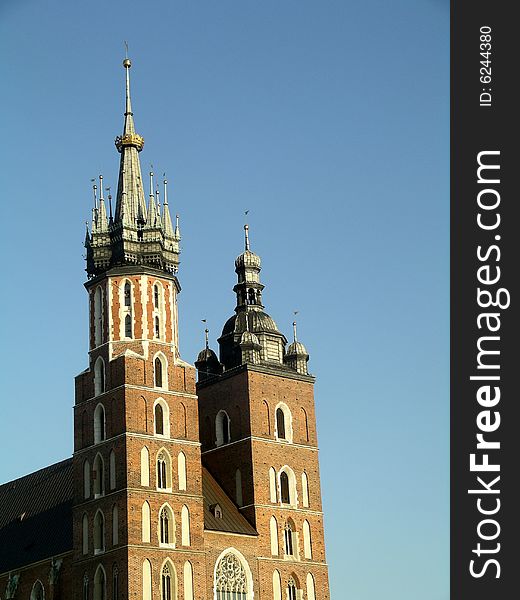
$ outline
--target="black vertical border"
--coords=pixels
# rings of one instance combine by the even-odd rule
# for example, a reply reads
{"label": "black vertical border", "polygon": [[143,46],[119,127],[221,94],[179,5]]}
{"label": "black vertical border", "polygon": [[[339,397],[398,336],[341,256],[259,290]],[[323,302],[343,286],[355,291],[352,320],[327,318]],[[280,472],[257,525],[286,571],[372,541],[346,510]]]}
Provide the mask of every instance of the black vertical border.
{"label": "black vertical border", "polygon": [[[520,344],[519,338],[520,218],[520,139],[519,131],[520,101],[520,25],[514,18],[515,2],[504,0],[451,0],[451,428],[451,600],[499,600],[520,597],[520,493],[515,490],[520,487]],[[493,411],[500,411],[501,424],[497,432],[485,436],[501,442],[500,450],[489,450],[489,460],[500,464],[500,473],[472,473],[469,466],[470,454],[476,452],[477,416],[484,408],[476,402],[476,391],[484,382],[471,382],[470,375],[492,373],[477,370],[477,338],[486,334],[477,327],[477,314],[491,310],[499,312],[501,323],[499,348],[501,401]],[[500,150],[500,184],[493,187],[500,192],[500,231],[486,232],[477,226],[477,195],[483,186],[477,183],[477,154],[487,150]],[[512,296],[509,309],[479,309],[477,302],[477,269],[484,264],[501,267],[501,280],[496,286],[479,286],[487,289],[507,288]],[[478,495],[468,494],[468,489],[479,489],[477,478],[480,474],[487,481],[500,474],[500,509],[496,515],[486,517],[477,510]],[[491,27],[491,58],[492,80],[488,86],[480,81],[480,29],[483,25]],[[494,540],[480,540],[477,531],[479,521],[494,517],[500,525],[500,535]],[[490,261],[482,262],[477,259],[477,246],[487,247],[494,243],[500,246],[501,257],[498,263],[494,252]],[[499,560],[501,577],[496,578],[497,567],[489,564],[481,578],[472,577],[469,570],[470,560],[476,560],[475,571],[481,572],[487,558]],[[490,86],[492,95],[492,107],[479,107],[479,94]],[[482,494],[484,508],[493,507],[497,494]],[[501,548],[498,552],[479,556],[474,552],[479,542],[484,549]],[[493,524],[481,529],[485,534],[492,535]],[[494,238],[497,233],[502,237],[498,243]]]}

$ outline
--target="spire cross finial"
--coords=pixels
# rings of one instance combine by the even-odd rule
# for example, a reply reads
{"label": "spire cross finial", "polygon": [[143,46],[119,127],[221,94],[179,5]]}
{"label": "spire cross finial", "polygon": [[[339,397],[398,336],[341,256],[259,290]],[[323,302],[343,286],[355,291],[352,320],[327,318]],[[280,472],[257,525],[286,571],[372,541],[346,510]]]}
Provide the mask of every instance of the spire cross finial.
{"label": "spire cross finial", "polygon": [[150,197],[154,198],[154,187],[153,180],[154,174],[152,170],[151,170],[149,174],[150,178]]}
{"label": "spire cross finial", "polygon": [[103,201],[104,201],[103,192],[103,176],[101,175],[99,175],[100,196],[100,202]]}
{"label": "spire cross finial", "polygon": [[164,205],[166,206],[168,205],[167,190],[167,186],[168,182],[165,176],[165,172],[163,175],[164,193]]}
{"label": "spire cross finial", "polygon": [[[94,182],[93,185],[93,191],[94,203],[94,207],[97,211],[98,206],[97,201],[97,186]],[[93,182],[96,180],[92,179],[92,183]]]}
{"label": "spire cross finial", "polygon": [[297,325],[296,321],[293,321],[293,330],[294,342],[297,342]]}
{"label": "spire cross finial", "polygon": [[206,326],[205,331],[205,345],[206,349],[209,349],[209,330]]}
{"label": "spire cross finial", "polygon": [[129,71],[131,67],[131,62],[128,56],[128,47],[125,41],[126,51],[126,57],[123,62],[124,67],[126,72],[126,106],[125,115],[132,114],[131,102],[130,97],[130,80]]}
{"label": "spire cross finial", "polygon": [[250,250],[249,233],[249,227],[246,223],[244,226],[245,236],[245,250],[248,251]]}

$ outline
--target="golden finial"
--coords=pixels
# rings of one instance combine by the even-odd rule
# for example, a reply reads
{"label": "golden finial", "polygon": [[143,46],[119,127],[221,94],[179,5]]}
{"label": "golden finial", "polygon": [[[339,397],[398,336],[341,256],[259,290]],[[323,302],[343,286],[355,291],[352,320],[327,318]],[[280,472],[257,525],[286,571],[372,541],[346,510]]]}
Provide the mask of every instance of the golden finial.
{"label": "golden finial", "polygon": [[248,251],[250,250],[249,233],[249,228],[248,224],[245,224],[244,226],[245,238],[245,250]]}

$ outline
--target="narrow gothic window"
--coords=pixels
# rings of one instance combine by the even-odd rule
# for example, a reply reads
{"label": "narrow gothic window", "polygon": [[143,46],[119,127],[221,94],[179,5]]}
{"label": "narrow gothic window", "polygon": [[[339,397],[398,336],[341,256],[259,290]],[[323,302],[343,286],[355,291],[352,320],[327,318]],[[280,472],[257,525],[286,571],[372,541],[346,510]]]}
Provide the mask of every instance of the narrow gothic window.
{"label": "narrow gothic window", "polygon": [[154,287],[154,306],[157,310],[159,307],[159,288],[157,284],[155,284]]}
{"label": "narrow gothic window", "polygon": [[286,472],[282,471],[280,475],[280,484],[281,502],[285,504],[290,504],[291,502],[290,493],[289,478]]}
{"label": "narrow gothic window", "polygon": [[124,304],[127,308],[131,306],[131,288],[130,283],[126,282],[124,288]]}
{"label": "narrow gothic window", "polygon": [[161,576],[161,600],[172,600],[172,578],[170,568],[167,563],[163,568]]}
{"label": "narrow gothic window", "polygon": [[41,581],[37,580],[34,584],[32,590],[30,600],[44,600],[44,589],[42,584]]}
{"label": "narrow gothic window", "polygon": [[276,412],[277,434],[278,438],[282,439],[286,439],[285,426],[285,416],[283,411],[281,408],[277,408]]}
{"label": "narrow gothic window", "polygon": [[103,460],[100,454],[97,454],[93,464],[93,478],[94,496],[98,497],[104,494],[104,465]]}
{"label": "narrow gothic window", "polygon": [[169,517],[168,512],[166,508],[162,508],[160,515],[160,540],[161,544],[170,544],[169,526],[170,528]]}
{"label": "narrow gothic window", "polygon": [[83,584],[83,600],[89,600],[89,580],[86,574],[84,575]]}
{"label": "narrow gothic window", "polygon": [[159,357],[155,357],[155,386],[158,387],[163,387],[163,372],[162,363]]}
{"label": "narrow gothic window", "polygon": [[94,443],[99,443],[105,439],[105,412],[103,404],[98,404],[95,409],[94,414]]}
{"label": "narrow gothic window", "polygon": [[216,568],[216,575],[215,579],[216,583],[216,600],[246,600],[248,596],[248,586],[246,574],[244,567],[238,557],[233,553],[229,552],[220,560]]}
{"label": "narrow gothic window", "polygon": [[297,590],[295,582],[292,576],[289,580],[288,585],[288,600],[297,600]]}
{"label": "narrow gothic window", "polygon": [[99,566],[96,572],[94,579],[94,600],[106,600],[106,584],[105,573],[103,569]]}
{"label": "narrow gothic window", "polygon": [[161,405],[162,404],[157,403],[155,407],[155,426],[156,434],[163,435],[164,435],[164,430],[163,409]]}
{"label": "narrow gothic window", "polygon": [[158,457],[157,464],[157,485],[158,489],[168,489],[167,467],[167,463],[165,455],[161,452]]}
{"label": "narrow gothic window", "polygon": [[97,553],[103,552],[105,548],[105,537],[104,518],[102,512],[98,511],[95,516],[94,521],[94,552]]}
{"label": "narrow gothic window", "polygon": [[288,556],[294,556],[294,531],[292,523],[288,521],[284,529],[285,554]]}
{"label": "narrow gothic window", "polygon": [[132,324],[131,315],[127,314],[125,317],[125,337],[128,338],[132,338]]}
{"label": "narrow gothic window", "polygon": [[156,315],[154,320],[155,324],[155,336],[157,339],[160,338],[160,323],[158,315],[157,317]]}
{"label": "narrow gothic window", "polygon": [[221,410],[217,415],[216,420],[216,445],[218,446],[229,443],[230,439],[229,434],[229,427],[230,423],[228,415],[225,411]]}
{"label": "narrow gothic window", "polygon": [[113,600],[119,600],[119,576],[117,566],[115,566],[113,570]]}

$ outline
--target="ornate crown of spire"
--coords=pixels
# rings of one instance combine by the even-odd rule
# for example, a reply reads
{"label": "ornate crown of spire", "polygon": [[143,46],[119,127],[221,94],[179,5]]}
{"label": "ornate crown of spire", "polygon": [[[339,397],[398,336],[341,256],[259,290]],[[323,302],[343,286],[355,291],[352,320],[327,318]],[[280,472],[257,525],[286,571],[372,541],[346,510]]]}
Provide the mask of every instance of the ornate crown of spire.
{"label": "ornate crown of spire", "polygon": [[87,272],[90,278],[101,274],[110,268],[120,265],[144,265],[171,273],[177,273],[179,261],[179,250],[180,233],[177,215],[175,229],[173,226],[168,201],[167,181],[164,177],[164,191],[163,208],[161,212],[159,192],[154,199],[153,182],[153,173],[150,173],[150,202],[146,205],[139,155],[144,146],[144,138],[136,133],[130,93],[130,75],[131,61],[127,56],[122,63],[125,70],[125,107],[123,133],[114,140],[116,147],[121,156],[114,218],[112,218],[111,196],[109,196],[110,208],[110,218],[107,217],[103,194],[103,179],[100,175],[100,196],[98,202],[96,186],[94,201],[92,229],[86,240],[87,256]]}

